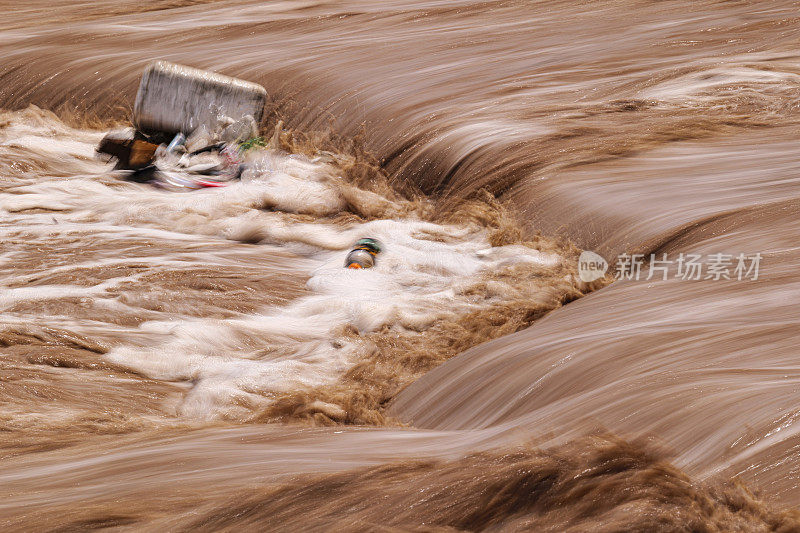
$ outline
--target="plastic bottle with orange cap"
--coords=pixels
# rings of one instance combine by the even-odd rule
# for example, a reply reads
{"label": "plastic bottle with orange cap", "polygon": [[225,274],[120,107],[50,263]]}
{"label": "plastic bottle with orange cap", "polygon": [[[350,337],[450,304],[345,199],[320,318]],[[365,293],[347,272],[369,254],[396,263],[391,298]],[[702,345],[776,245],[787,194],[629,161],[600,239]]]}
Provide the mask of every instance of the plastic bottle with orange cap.
{"label": "plastic bottle with orange cap", "polygon": [[362,238],[357,241],[351,251],[349,252],[345,261],[345,267],[351,269],[359,269],[372,268],[376,262],[375,258],[381,251],[381,245],[376,239],[370,238]]}

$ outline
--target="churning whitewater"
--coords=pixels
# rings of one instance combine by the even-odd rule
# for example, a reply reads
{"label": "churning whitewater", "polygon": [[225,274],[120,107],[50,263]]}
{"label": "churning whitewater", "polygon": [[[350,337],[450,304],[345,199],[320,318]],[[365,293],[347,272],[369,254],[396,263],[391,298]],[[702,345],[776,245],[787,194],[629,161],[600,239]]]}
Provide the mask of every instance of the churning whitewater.
{"label": "churning whitewater", "polygon": [[[2,530],[273,530],[792,531],[800,529],[798,314],[800,235],[800,24],[796,2],[638,1],[545,2],[444,0],[366,2],[165,0],[76,3],[35,1],[7,6],[0,27],[0,522]],[[157,183],[134,183],[95,152],[107,132],[130,128],[141,72],[155,59],[249,80],[266,88],[266,107],[257,128],[264,145],[245,152],[241,179],[216,188],[186,190],[188,171],[175,166]],[[584,250],[612,265],[617,256],[743,255],[762,257],[758,279],[631,279],[580,281],[577,258]],[[363,237],[381,243],[373,269],[344,269],[349,250]]]}
{"label": "churning whitewater", "polygon": [[[560,270],[568,287],[580,285],[563,256],[520,244],[490,245],[490,228],[474,224],[436,224],[416,216],[425,206],[389,199],[346,182],[336,155],[329,152],[314,157],[267,148],[249,151],[247,169],[239,181],[220,189],[175,192],[148,184],[128,183],[94,155],[99,133],[69,128],[48,113],[33,108],[7,115],[0,151],[22,164],[36,160],[42,168],[34,178],[29,169],[4,183],[0,204],[6,215],[4,241],[10,244],[5,256],[8,265],[2,298],[6,331],[35,324],[34,329],[62,329],[103,344],[103,361],[151,379],[186,385],[187,390],[175,409],[175,416],[194,421],[221,418],[246,422],[284,394],[332,384],[375,349],[375,343],[364,336],[375,332],[424,336],[433,324],[492,309],[515,298],[541,301],[543,288],[498,273],[521,267],[529,274],[552,277]],[[223,316],[203,316],[196,307],[167,309],[139,293],[153,290],[151,278],[171,274],[190,277],[199,269],[210,270],[208,288],[215,292],[215,279],[228,279],[230,266],[245,259],[251,269],[260,269],[255,256],[271,255],[285,267],[275,289],[252,289],[251,300],[274,297],[281,285],[298,287],[296,293],[278,305],[257,305],[247,312],[232,309]],[[104,252],[47,268],[23,269],[29,251],[12,243],[25,240],[67,241],[74,247],[90,247],[104,241]],[[375,268],[361,270],[343,269],[345,255],[355,241],[364,237],[376,238],[385,247]],[[342,421],[347,417],[346,407],[316,399],[303,412]],[[164,252],[148,258],[119,258],[134,235]],[[76,300],[95,314],[76,320],[66,302]],[[82,275],[88,271],[103,272],[96,283]],[[72,169],[70,176],[50,175],[50,169]],[[136,316],[128,325],[122,317]]]}

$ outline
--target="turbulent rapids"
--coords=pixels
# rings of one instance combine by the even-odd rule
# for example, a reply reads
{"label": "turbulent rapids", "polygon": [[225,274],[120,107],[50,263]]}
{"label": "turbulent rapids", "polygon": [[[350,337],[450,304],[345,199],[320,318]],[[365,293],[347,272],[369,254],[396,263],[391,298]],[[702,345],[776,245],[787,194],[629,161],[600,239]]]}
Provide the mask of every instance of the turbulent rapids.
{"label": "turbulent rapids", "polygon": [[[800,17],[792,2],[378,2],[235,2],[35,3],[9,7],[0,28],[0,400],[0,522],[5,530],[77,530],[108,527],[136,530],[488,530],[798,530],[800,369],[796,344],[800,213]],[[128,125],[141,70],[153,59],[164,59],[254,81],[267,88],[267,110],[259,126],[267,145],[248,151],[242,178],[223,188],[177,191],[124,180],[94,150],[108,129]],[[642,257],[644,273],[659,257],[759,256],[759,275],[689,278],[669,275],[612,280],[617,256]],[[374,269],[341,268],[354,242],[369,236],[383,245]],[[582,282],[577,258],[588,249],[612,264],[605,276]]]}

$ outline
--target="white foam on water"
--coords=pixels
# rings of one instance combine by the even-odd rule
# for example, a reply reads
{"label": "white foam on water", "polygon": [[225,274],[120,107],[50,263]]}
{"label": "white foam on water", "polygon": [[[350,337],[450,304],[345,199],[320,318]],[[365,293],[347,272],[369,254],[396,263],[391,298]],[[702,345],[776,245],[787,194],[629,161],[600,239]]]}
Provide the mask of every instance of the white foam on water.
{"label": "white foam on water", "polygon": [[[645,99],[653,99],[667,102],[684,101],[706,102],[720,96],[720,91],[729,88],[735,88],[738,94],[747,94],[747,89],[751,89],[755,93],[762,96],[768,94],[770,90],[777,91],[796,91],[800,83],[800,76],[795,65],[784,65],[779,62],[774,63],[776,70],[768,70],[752,64],[767,58],[754,54],[730,57],[721,63],[717,60],[712,63],[701,61],[694,65],[695,70],[668,78],[640,92],[638,96]],[[786,66],[786,71],[780,68]]]}
{"label": "white foam on water", "polygon": [[[50,135],[34,124],[29,132],[15,131],[19,138],[13,145],[43,154],[41,143],[48,142],[47,151],[70,164],[83,164],[84,174],[69,179],[41,177],[21,182],[10,192],[0,192],[0,206],[8,216],[25,217],[28,232],[93,233],[124,239],[134,236],[168,242],[210,242],[216,239],[239,239],[246,233],[251,241],[274,245],[304,257],[294,274],[307,278],[308,294],[285,305],[227,319],[200,319],[178,314],[141,324],[125,343],[112,349],[105,357],[155,379],[192,382],[192,388],[181,405],[179,414],[196,419],[238,418],[267,405],[277,393],[334,382],[372,348],[360,335],[381,330],[423,331],[438,320],[493,304],[514,291],[495,280],[489,298],[471,296],[463,289],[503,265],[527,261],[551,267],[561,258],[522,246],[491,247],[483,227],[439,225],[413,219],[381,219],[345,225],[324,217],[341,213],[347,202],[342,193],[349,187],[324,160],[264,150],[250,157],[251,167],[240,182],[221,189],[174,192],[109,179],[109,166],[84,158],[97,141],[97,135]],[[43,286],[6,289],[0,297],[3,306],[25,299],[74,296],[102,298],[105,290],[132,277],[111,279],[92,287]],[[373,269],[345,270],[344,259],[355,241],[363,237],[377,238],[384,246]],[[180,261],[222,263],[220,259],[187,250]],[[392,203],[364,190],[366,201]],[[57,213],[22,213],[34,205]],[[0,142],[0,152],[10,141]]]}
{"label": "white foam on water", "polygon": [[141,328],[153,334],[154,345],[148,347],[128,346],[114,350],[107,356],[114,362],[126,365],[157,379],[193,381],[195,385],[182,407],[182,414],[193,417],[242,416],[242,411],[265,405],[272,394],[331,383],[358,360],[370,346],[345,332],[347,326],[363,334],[387,328],[403,331],[423,331],[437,320],[492,304],[498,301],[474,301],[460,294],[459,287],[474,283],[478,276],[510,261],[522,260],[550,264],[557,258],[522,247],[491,248],[480,231],[454,243],[435,242],[413,237],[419,230],[447,232],[448,228],[418,221],[377,220],[341,230],[344,242],[352,243],[359,237],[369,236],[379,239],[385,247],[373,269],[354,270],[342,268],[347,250],[334,251],[319,250],[311,257],[317,265],[306,284],[313,293],[284,306],[242,319],[165,321],[145,323]]}

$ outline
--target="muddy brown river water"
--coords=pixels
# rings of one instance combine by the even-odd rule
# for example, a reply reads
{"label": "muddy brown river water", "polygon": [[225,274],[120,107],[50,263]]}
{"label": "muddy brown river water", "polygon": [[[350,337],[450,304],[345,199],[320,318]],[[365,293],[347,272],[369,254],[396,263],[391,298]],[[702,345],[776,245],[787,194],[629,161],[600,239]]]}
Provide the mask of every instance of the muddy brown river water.
{"label": "muddy brown river water", "polygon": [[[0,519],[3,530],[342,530],[723,531],[800,530],[800,351],[797,347],[800,246],[800,3],[784,1],[495,1],[278,1],[3,2],[0,38]],[[218,190],[172,192],[122,180],[93,155],[103,132],[127,122],[142,68],[152,59],[163,59],[259,82],[270,94],[262,132],[277,141],[248,156],[251,166],[240,183]],[[351,271],[340,268],[351,243],[370,235],[387,245],[375,270]],[[607,277],[590,283],[579,280],[579,251],[595,251],[611,264]],[[641,275],[611,282],[619,255],[642,254]],[[691,255],[702,258],[700,279],[678,275],[679,262]],[[759,258],[758,271],[735,272],[738,256]],[[730,261],[724,276],[708,275],[715,257]],[[654,259],[670,260],[669,269],[648,277]]]}

